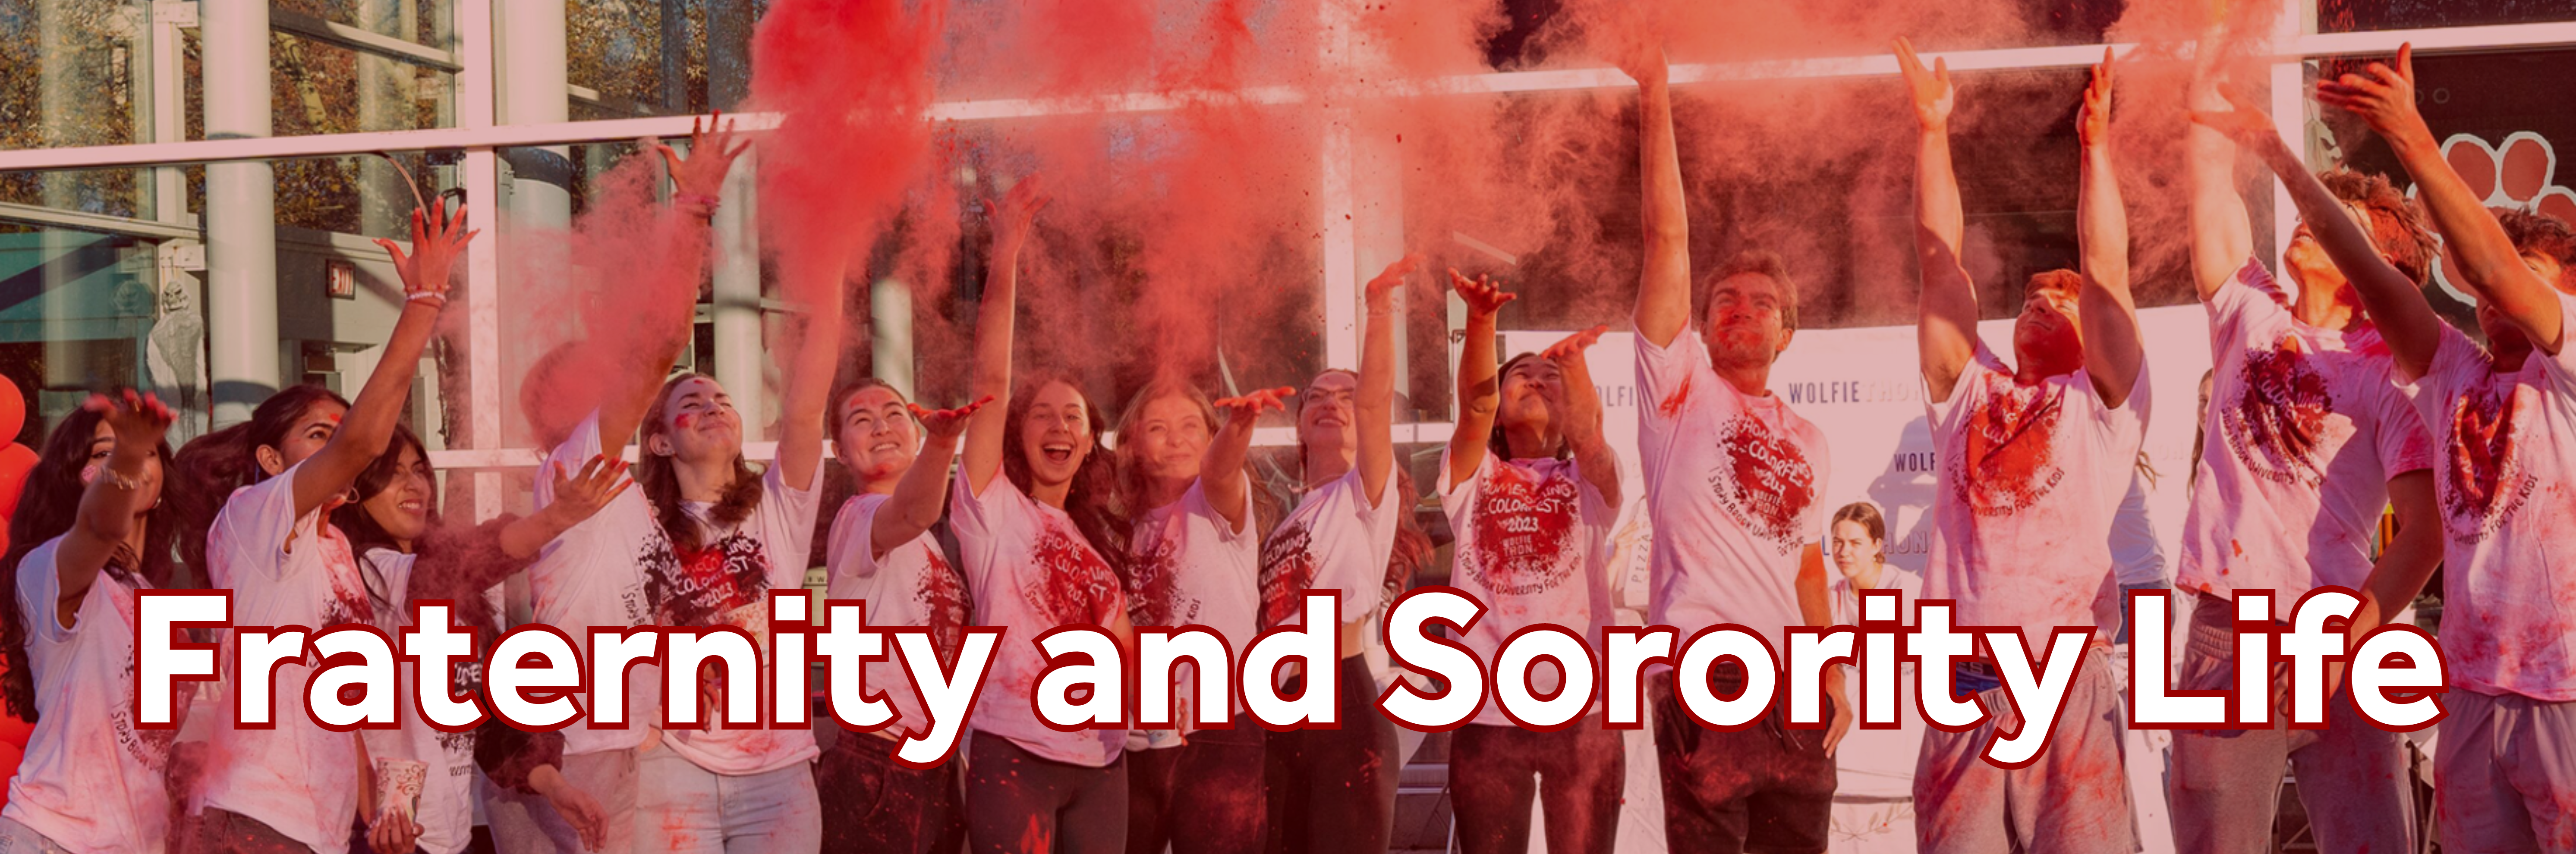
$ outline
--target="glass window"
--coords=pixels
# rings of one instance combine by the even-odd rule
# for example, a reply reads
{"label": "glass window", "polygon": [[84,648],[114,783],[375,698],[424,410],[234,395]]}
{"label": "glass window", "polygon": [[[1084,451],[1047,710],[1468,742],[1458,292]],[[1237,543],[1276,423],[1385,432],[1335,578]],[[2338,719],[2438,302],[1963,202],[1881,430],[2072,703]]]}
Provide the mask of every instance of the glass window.
{"label": "glass window", "polygon": [[2576,20],[2576,6],[2560,0],[2317,0],[2317,28],[2323,32],[2351,32],[2419,28],[2550,22]]}

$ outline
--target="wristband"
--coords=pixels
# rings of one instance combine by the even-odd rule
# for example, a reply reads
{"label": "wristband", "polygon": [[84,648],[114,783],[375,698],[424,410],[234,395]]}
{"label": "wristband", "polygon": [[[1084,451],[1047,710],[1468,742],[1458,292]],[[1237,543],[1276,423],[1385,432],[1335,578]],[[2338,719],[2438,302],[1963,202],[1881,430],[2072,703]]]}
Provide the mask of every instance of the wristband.
{"label": "wristband", "polygon": [[689,202],[702,204],[711,209],[719,207],[722,201],[718,196],[696,193],[682,193],[674,196],[674,203]]}
{"label": "wristband", "polygon": [[435,302],[435,307],[443,307],[446,301],[446,295],[442,293],[433,291],[421,291],[411,293],[406,296],[406,302]]}

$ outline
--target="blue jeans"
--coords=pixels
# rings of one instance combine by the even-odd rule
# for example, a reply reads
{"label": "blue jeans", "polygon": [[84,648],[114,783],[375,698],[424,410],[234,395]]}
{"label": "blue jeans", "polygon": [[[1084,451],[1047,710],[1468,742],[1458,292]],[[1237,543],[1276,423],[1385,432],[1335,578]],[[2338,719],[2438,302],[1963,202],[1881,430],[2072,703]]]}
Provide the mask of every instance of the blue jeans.
{"label": "blue jeans", "polygon": [[760,774],[732,776],[709,772],[658,743],[639,754],[635,814],[636,850],[682,854],[764,854],[768,852],[812,853],[821,847],[820,806],[810,764],[802,763]]}

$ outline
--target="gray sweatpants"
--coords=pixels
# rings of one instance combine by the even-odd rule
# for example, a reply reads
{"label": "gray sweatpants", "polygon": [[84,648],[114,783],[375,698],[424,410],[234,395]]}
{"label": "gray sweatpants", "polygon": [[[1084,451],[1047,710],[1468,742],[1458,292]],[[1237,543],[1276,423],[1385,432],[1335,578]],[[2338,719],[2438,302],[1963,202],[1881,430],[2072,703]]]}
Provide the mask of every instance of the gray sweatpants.
{"label": "gray sweatpants", "polygon": [[2126,718],[2121,697],[2123,678],[2110,664],[2107,644],[2089,646],[2046,749],[2026,768],[2002,769],[1984,760],[1980,754],[1999,731],[2017,732],[2022,725],[2001,687],[1980,696],[1991,717],[1975,729],[1953,733],[1932,729],[1925,731],[1913,786],[1919,851],[1923,854],[1993,854],[1997,852],[2048,852],[2052,854],[2134,854],[2137,843],[2124,754]]}
{"label": "gray sweatpants", "polygon": [[2437,822],[2444,854],[2489,854],[2493,852],[2576,852],[2576,702],[2546,702],[2519,695],[2488,695],[2456,688],[2443,696],[2448,715],[2440,724],[2436,758]]}
{"label": "gray sweatpants", "polygon": [[[2371,724],[2354,710],[2347,687],[2329,701],[2327,730],[2287,728],[2288,664],[2273,666],[2274,726],[2268,729],[2177,729],[2172,732],[2171,815],[2177,850],[2185,854],[2260,854],[2271,851],[2280,786],[2285,772],[2296,774],[2299,795],[2321,851],[2414,851],[2414,810],[2402,736]],[[2233,690],[2236,677],[2232,603],[2204,595],[2195,603],[2180,675],[2173,686],[2179,690]]]}

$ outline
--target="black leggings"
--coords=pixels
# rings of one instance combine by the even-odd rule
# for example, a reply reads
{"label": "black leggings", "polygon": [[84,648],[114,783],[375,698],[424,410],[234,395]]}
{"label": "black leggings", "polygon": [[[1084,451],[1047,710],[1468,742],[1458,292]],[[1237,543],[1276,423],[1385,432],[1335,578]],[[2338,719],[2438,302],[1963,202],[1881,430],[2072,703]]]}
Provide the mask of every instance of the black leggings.
{"label": "black leggings", "polygon": [[1188,735],[1185,746],[1127,752],[1130,800],[1127,854],[1161,854],[1167,842],[1173,854],[1259,854],[1265,842],[1265,750],[1267,732],[1249,714],[1235,717],[1232,729],[1200,729]]}
{"label": "black leggings", "polygon": [[[1350,656],[1340,660],[1339,730],[1309,729],[1271,733],[1267,775],[1270,801],[1270,851],[1279,854],[1363,852],[1373,854],[1387,850],[1392,834],[1396,791],[1402,768],[1396,727],[1376,709],[1377,686],[1363,656]],[[1285,691],[1292,694],[1300,689],[1299,678],[1292,678]]]}
{"label": "black leggings", "polygon": [[965,792],[970,851],[983,854],[1124,854],[1127,814],[1127,771],[1124,756],[1099,769],[1040,758],[1001,736],[977,730],[971,734]]}
{"label": "black leggings", "polygon": [[1544,799],[1548,854],[1609,854],[1615,846],[1625,774],[1625,751],[1620,732],[1603,729],[1601,718],[1593,715],[1557,732],[1535,732],[1512,726],[1466,725],[1453,732],[1450,753],[1450,784],[1459,850],[1468,854],[1522,854],[1529,849],[1532,796]]}
{"label": "black leggings", "polygon": [[815,763],[814,774],[822,811],[822,852],[883,852],[887,854],[944,854],[957,851],[964,843],[965,827],[958,801],[957,763],[946,762],[929,769],[911,769],[895,762],[891,755],[899,742],[861,733],[843,732],[832,749],[824,752]]}

